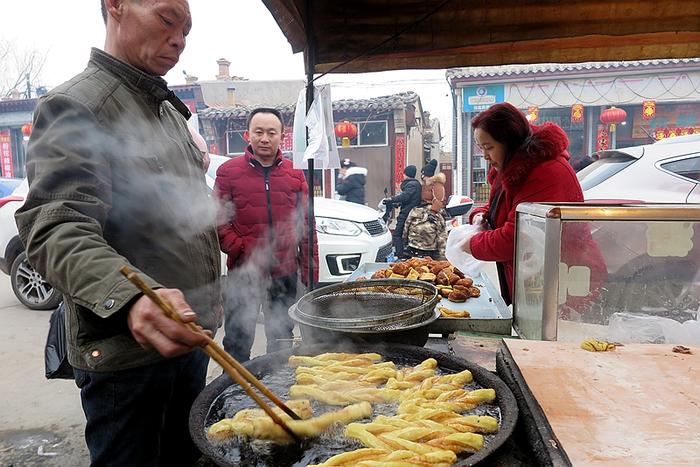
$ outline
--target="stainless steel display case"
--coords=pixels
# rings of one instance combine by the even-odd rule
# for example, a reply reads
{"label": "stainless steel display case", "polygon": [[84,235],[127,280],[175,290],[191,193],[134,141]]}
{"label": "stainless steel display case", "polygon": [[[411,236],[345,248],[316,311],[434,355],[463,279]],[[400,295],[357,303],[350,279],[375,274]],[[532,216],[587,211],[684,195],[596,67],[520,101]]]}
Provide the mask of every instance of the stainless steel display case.
{"label": "stainless steel display case", "polygon": [[661,316],[680,322],[697,318],[700,287],[700,205],[597,205],[585,203],[553,203],[547,204],[523,203],[517,207],[515,251],[513,311],[514,328],[521,337],[529,339],[575,341],[589,337],[604,337],[611,314],[621,312]]}

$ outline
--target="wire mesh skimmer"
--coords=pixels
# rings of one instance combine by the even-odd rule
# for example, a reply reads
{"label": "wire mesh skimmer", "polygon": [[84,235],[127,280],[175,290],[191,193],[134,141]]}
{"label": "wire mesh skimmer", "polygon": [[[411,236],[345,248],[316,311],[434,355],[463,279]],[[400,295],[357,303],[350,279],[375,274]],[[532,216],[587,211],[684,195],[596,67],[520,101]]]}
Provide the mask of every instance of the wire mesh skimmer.
{"label": "wire mesh skimmer", "polygon": [[435,306],[441,298],[435,286],[429,283],[414,280],[400,279],[380,279],[376,280],[340,283],[318,289],[303,296],[290,310],[290,314],[303,323],[328,329],[363,331],[368,331],[405,328],[433,319]]}

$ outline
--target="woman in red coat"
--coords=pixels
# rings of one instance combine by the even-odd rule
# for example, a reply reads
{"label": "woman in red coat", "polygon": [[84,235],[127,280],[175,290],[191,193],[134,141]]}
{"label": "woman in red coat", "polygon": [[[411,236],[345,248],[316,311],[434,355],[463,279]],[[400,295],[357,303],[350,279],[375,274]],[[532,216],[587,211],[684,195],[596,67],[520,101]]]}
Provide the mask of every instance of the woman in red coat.
{"label": "woman in red coat", "polygon": [[472,224],[484,223],[487,229],[473,236],[462,248],[478,260],[496,261],[502,295],[507,304],[512,303],[513,283],[513,267],[516,206],[523,202],[583,202],[582,189],[569,162],[568,139],[564,131],[554,123],[545,123],[539,126],[530,124],[522,113],[510,103],[500,103],[477,115],[472,122],[475,140],[491,167],[487,178],[491,188],[488,205],[473,210],[469,217]]}

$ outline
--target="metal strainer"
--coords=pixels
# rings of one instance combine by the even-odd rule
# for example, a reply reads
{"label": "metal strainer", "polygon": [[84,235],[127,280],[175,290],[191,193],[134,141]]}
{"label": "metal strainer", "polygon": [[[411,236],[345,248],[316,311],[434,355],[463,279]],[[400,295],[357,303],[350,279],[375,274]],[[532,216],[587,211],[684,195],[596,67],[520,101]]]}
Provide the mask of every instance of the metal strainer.
{"label": "metal strainer", "polygon": [[318,289],[307,294],[290,308],[290,316],[306,324],[327,329],[362,331],[383,331],[391,329],[401,329],[433,319],[435,306],[441,299],[434,285],[420,281],[401,279],[379,279],[381,280],[360,281],[336,284]]}

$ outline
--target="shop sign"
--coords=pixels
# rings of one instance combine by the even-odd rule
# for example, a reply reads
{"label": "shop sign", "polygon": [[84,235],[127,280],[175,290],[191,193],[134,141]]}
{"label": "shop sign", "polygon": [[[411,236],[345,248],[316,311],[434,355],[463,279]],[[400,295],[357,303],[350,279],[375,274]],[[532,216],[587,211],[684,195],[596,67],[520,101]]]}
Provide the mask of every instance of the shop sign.
{"label": "shop sign", "polygon": [[395,164],[394,171],[395,189],[397,192],[400,188],[400,185],[403,179],[403,173],[405,168],[406,148],[406,138],[404,134],[396,135],[395,142]]}
{"label": "shop sign", "polygon": [[487,109],[494,104],[504,102],[505,90],[505,85],[489,85],[487,86],[470,86],[462,89],[463,95],[463,112],[479,112]]}
{"label": "shop sign", "polygon": [[583,123],[584,119],[584,108],[583,104],[578,103],[571,106],[571,123],[578,124]]}
{"label": "shop sign", "polygon": [[13,162],[10,130],[0,130],[0,162],[1,172],[3,177],[12,178],[13,176]]}

